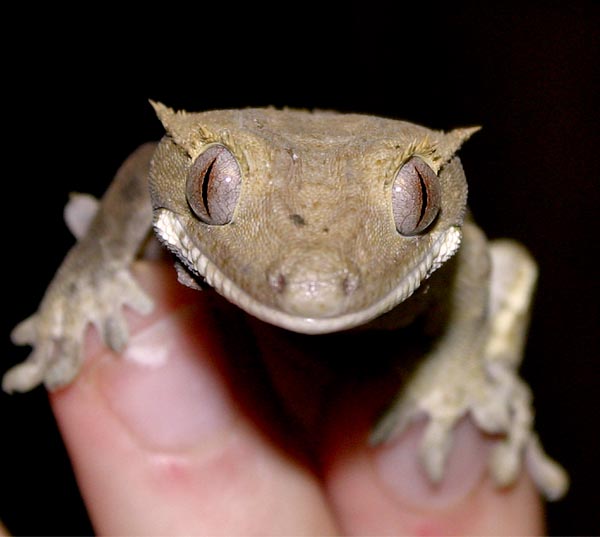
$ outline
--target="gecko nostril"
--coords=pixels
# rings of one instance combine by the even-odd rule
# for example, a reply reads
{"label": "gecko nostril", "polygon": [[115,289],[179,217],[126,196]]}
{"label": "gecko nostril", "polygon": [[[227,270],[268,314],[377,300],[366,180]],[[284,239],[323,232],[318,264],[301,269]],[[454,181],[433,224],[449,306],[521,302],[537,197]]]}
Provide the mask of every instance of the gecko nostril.
{"label": "gecko nostril", "polygon": [[277,293],[282,293],[286,286],[286,278],[282,272],[270,273],[268,277],[268,282],[272,289]]}
{"label": "gecko nostril", "polygon": [[359,283],[360,279],[358,275],[354,273],[348,273],[344,278],[342,282],[342,288],[345,294],[346,295],[350,295],[359,287]]}

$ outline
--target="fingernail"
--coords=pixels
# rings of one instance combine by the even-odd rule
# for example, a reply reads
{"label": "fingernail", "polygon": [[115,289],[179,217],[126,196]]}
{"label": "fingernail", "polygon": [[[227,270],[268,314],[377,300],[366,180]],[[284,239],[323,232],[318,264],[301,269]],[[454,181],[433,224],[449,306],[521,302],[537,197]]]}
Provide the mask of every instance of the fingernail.
{"label": "fingernail", "polygon": [[420,508],[445,508],[464,500],[480,484],[487,470],[488,457],[491,444],[476,428],[470,419],[462,419],[454,430],[452,447],[446,463],[445,475],[440,483],[433,483],[429,478],[419,458],[419,450],[423,432],[426,426],[426,421],[413,424],[396,439],[375,449],[374,463],[384,488],[388,490],[397,501]]}
{"label": "fingernail", "polygon": [[109,356],[102,363],[98,372],[100,389],[113,412],[141,443],[149,449],[166,450],[183,450],[192,448],[205,440],[217,431],[226,427],[233,419],[232,406],[214,363],[218,348],[210,343],[211,320],[197,318],[203,315],[199,308],[192,306],[176,311],[134,335],[121,356]]}

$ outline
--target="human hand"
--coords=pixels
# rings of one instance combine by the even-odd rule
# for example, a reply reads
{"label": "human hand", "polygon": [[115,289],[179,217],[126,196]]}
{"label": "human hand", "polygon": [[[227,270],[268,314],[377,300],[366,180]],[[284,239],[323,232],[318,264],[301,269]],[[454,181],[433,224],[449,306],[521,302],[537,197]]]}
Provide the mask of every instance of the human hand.
{"label": "human hand", "polygon": [[[416,424],[389,445],[373,448],[366,441],[370,427],[391,393],[376,380],[361,386],[322,378],[312,370],[288,371],[285,342],[258,327],[253,335],[233,307],[216,305],[210,294],[188,290],[176,283],[171,267],[145,261],[135,268],[139,281],[155,297],[156,311],[147,318],[130,315],[131,339],[123,357],[116,356],[103,346],[94,331],[88,332],[87,359],[81,375],[71,386],[51,394],[51,403],[68,449],[91,520],[98,534],[210,535],[439,534],[517,535],[538,534],[544,532],[541,502],[529,477],[524,473],[514,487],[499,491],[488,477],[485,466],[489,444],[467,419],[459,425],[445,480],[436,488],[427,481],[416,458],[422,424]],[[287,411],[277,404],[269,379],[288,397]],[[259,371],[250,355],[263,354],[270,367]],[[305,429],[293,425],[292,413],[297,414]]]}

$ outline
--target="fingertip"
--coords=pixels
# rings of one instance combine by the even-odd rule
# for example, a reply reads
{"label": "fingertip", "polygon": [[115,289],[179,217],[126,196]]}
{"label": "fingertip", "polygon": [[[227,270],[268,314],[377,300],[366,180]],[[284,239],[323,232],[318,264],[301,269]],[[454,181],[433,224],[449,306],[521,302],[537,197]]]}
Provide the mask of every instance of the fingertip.
{"label": "fingertip", "polygon": [[95,529],[100,533],[119,534],[169,532],[194,527],[198,520],[191,498],[201,497],[211,479],[210,458],[218,457],[236,418],[234,405],[215,365],[220,353],[210,334],[216,330],[208,314],[206,301],[200,296],[191,301],[187,291],[174,287],[169,270],[160,265],[152,266],[145,264],[137,269],[137,276],[145,287],[155,290],[156,311],[147,318],[127,312],[131,335],[125,351],[119,355],[106,348],[94,330],[88,330],[85,347],[87,357],[82,371],[76,382],[64,389],[51,393],[50,399],[76,474],[79,485]]}
{"label": "fingertip", "polygon": [[177,284],[170,270],[145,264],[136,274],[144,287],[152,291],[158,308],[147,318],[131,314],[128,319],[132,336],[123,355],[114,355],[103,346],[94,332],[90,331],[86,346],[88,357],[83,372],[74,384],[50,396],[91,519],[98,534],[197,534],[265,532],[270,526],[283,533],[309,527],[312,533],[322,533],[325,527],[333,527],[315,480],[271,445],[256,429],[240,407],[219,361],[234,359],[222,345],[223,328],[213,314],[211,301],[203,294],[186,290]]}

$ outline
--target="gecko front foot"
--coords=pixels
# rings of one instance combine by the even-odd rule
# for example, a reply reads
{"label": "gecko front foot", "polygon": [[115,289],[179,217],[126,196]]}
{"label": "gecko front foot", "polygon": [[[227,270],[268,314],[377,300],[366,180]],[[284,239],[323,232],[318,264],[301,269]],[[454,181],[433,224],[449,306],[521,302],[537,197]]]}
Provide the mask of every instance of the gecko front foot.
{"label": "gecko front foot", "polygon": [[460,419],[469,416],[480,430],[496,440],[488,465],[492,477],[498,486],[508,486],[515,482],[524,464],[540,491],[550,500],[558,499],[565,494],[568,487],[568,477],[565,471],[544,453],[533,427],[534,418],[531,390],[518,374],[518,366],[522,357],[529,304],[537,273],[534,262],[523,248],[510,241],[493,241],[490,248],[491,268],[491,287],[487,322],[475,329],[449,332],[446,340],[427,355],[398,398],[377,426],[371,439],[375,443],[382,442],[402,432],[410,423],[423,416],[428,418],[421,445],[420,456],[422,464],[432,482],[439,482],[444,477],[446,460],[451,449],[454,429]]}
{"label": "gecko front foot", "polygon": [[132,277],[128,269],[118,269],[110,271],[95,268],[84,274],[75,274],[61,270],[47,292],[37,312],[16,326],[11,335],[13,342],[19,345],[30,345],[34,348],[27,360],[9,370],[3,378],[2,387],[6,392],[27,391],[44,382],[48,389],[56,389],[69,383],[79,371],[82,360],[82,346],[85,329],[89,323],[93,323],[100,333],[104,342],[114,350],[122,350],[128,339],[128,329],[122,313],[124,304],[145,315],[152,310],[152,301]]}
{"label": "gecko front foot", "polygon": [[149,165],[156,144],[146,144],[135,150],[119,169],[113,182],[100,202],[87,195],[73,195],[65,210],[66,222],[78,241],[68,253],[47,290],[37,312],[18,325],[10,336],[15,344],[32,346],[33,350],[27,360],[8,371],[3,378],[2,387],[6,392],[27,391],[42,383],[52,390],[68,384],[78,373],[82,360],[82,347],[86,326],[91,323],[95,325],[105,343],[114,350],[122,349],[128,340],[127,326],[122,313],[122,306],[128,306],[144,315],[152,310],[152,301],[139,286],[131,274],[130,267],[151,226],[152,216],[148,197],[147,182]]}
{"label": "gecko front foot", "polygon": [[408,425],[425,416],[428,420],[422,438],[419,455],[424,468],[432,483],[440,482],[445,475],[447,459],[452,447],[454,430],[460,420],[469,415],[477,427],[496,441],[488,463],[490,473],[496,484],[501,487],[510,486],[517,479],[523,463],[536,484],[547,499],[554,500],[563,496],[568,488],[568,478],[565,471],[546,455],[533,429],[533,412],[531,408],[531,395],[528,387],[513,370],[491,366],[479,385],[440,385],[418,398],[401,398],[390,409],[374,430],[371,443],[377,444],[401,433]]}

